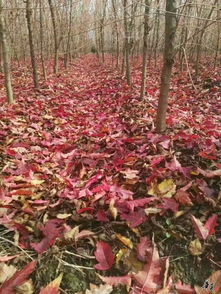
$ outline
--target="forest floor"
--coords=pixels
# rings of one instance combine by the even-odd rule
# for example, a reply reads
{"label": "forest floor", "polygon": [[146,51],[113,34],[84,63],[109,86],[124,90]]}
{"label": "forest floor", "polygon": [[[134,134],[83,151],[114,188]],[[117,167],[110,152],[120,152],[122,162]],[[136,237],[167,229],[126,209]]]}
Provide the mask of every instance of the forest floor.
{"label": "forest floor", "polygon": [[[202,286],[208,277],[221,267],[221,200],[220,187],[221,167],[220,118],[221,112],[219,75],[213,69],[203,68],[200,79],[192,86],[187,72],[181,72],[175,67],[171,88],[167,120],[168,128],[164,134],[155,134],[154,123],[159,92],[159,79],[161,67],[152,65],[148,70],[147,95],[143,101],[139,100],[140,78],[140,65],[134,66],[132,87],[127,86],[125,78],[109,65],[99,65],[93,55],[75,60],[68,70],[62,70],[58,76],[50,74],[38,91],[33,90],[30,71],[22,66],[13,72],[16,103],[12,105],[5,104],[3,85],[0,91],[0,293],[37,293],[62,272],[63,276],[60,287],[60,293],[132,293],[136,294],[157,293],[162,288],[165,294],[175,290],[179,293],[201,293]],[[32,272],[33,287],[29,281],[20,286]],[[3,75],[0,80],[3,84]]]}

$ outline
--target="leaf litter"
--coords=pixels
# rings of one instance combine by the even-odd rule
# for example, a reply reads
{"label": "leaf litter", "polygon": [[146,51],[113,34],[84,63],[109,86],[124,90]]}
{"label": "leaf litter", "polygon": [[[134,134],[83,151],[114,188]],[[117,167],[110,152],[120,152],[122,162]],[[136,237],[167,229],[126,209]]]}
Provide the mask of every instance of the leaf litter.
{"label": "leaf litter", "polygon": [[[179,77],[174,76],[167,121],[169,130],[164,134],[155,134],[153,126],[157,100],[158,78],[157,69],[151,68],[153,73],[148,82],[147,94],[151,105],[139,100],[139,78],[130,89],[120,74],[109,66],[97,66],[93,57],[89,56],[75,60],[70,70],[63,72],[61,76],[50,75],[36,93],[30,86],[30,77],[25,72],[15,79],[17,104],[10,106],[3,104],[2,89],[0,93],[0,170],[0,223],[2,235],[1,240],[1,293],[17,293],[19,287],[25,286],[31,294],[34,288],[41,293],[59,293],[59,287],[65,291],[84,291],[81,293],[111,293],[119,288],[122,293],[168,293],[175,288],[180,293],[201,293],[196,285],[203,285],[205,280],[220,267],[221,256],[219,252],[221,236],[220,225],[220,129],[218,106],[219,90],[215,88],[212,92],[196,93],[189,86],[179,85]],[[92,284],[82,284],[81,289],[77,290],[70,286],[76,276]],[[39,282],[31,273],[35,271],[43,279]],[[137,78],[139,71],[135,65],[133,76]],[[30,258],[38,260],[38,264],[30,262]],[[181,76],[186,82],[189,77]],[[32,276],[33,286],[28,276]],[[50,264],[54,267],[51,273]],[[165,266],[166,259],[169,266]]]}

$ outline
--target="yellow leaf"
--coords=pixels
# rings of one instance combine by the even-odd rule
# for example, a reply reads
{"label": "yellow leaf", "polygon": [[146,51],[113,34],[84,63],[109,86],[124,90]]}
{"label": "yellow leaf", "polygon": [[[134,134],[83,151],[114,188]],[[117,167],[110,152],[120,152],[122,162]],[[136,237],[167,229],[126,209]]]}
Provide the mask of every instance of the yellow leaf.
{"label": "yellow leaf", "polygon": [[152,196],[158,196],[157,189],[156,191],[156,186],[155,185],[151,183],[151,188],[148,190],[148,194]]}
{"label": "yellow leaf", "polygon": [[63,276],[63,273],[61,273],[57,278],[50,283],[43,289],[42,288],[39,294],[45,294],[49,292],[50,291],[54,290],[58,290],[60,286],[61,281]]}
{"label": "yellow leaf", "polygon": [[40,184],[44,183],[44,180],[34,179],[35,180],[31,180],[31,184],[37,186],[38,185],[42,185]]}
{"label": "yellow leaf", "polygon": [[190,255],[196,256],[201,255],[203,253],[203,249],[201,243],[198,239],[194,239],[196,240],[191,241],[189,245],[189,249],[188,247],[190,253],[192,254]]}
{"label": "yellow leaf", "polygon": [[190,174],[193,175],[199,175],[199,172],[195,171],[191,171]]}
{"label": "yellow leaf", "polygon": [[59,219],[65,219],[71,216],[73,214],[58,214],[57,217]]}
{"label": "yellow leaf", "polygon": [[114,219],[115,221],[116,219],[118,214],[118,210],[117,209],[114,205],[115,203],[114,199],[111,199],[109,206],[109,210],[111,214]]}
{"label": "yellow leaf", "polygon": [[162,211],[160,210],[162,209],[151,207],[149,208],[148,208],[144,210],[146,215],[152,214],[156,214]]}
{"label": "yellow leaf", "polygon": [[175,194],[176,190],[176,186],[173,181],[172,179],[167,179],[160,183],[157,187],[160,193],[160,195],[161,197],[170,198]]}
{"label": "yellow leaf", "polygon": [[123,236],[119,234],[116,234],[116,237],[126,246],[131,249],[133,248],[133,244],[131,240],[130,239]]}
{"label": "yellow leaf", "polygon": [[16,288],[16,294],[32,294],[34,293],[34,289],[33,284],[31,280],[29,280],[27,281],[21,285],[17,287]]}
{"label": "yellow leaf", "polygon": [[0,263],[0,283],[2,283],[6,280],[10,279],[14,274],[17,270],[13,265],[9,265],[9,266],[5,263]]}
{"label": "yellow leaf", "polygon": [[77,226],[75,227],[69,231],[64,233],[64,236],[65,240],[69,240],[74,239],[75,235],[79,233],[79,226]]}
{"label": "yellow leaf", "polygon": [[184,210],[180,210],[182,211],[177,211],[174,215],[175,218],[177,218],[183,215],[185,212]]}
{"label": "yellow leaf", "polygon": [[53,281],[49,284],[49,285],[53,287],[58,288],[60,287],[60,283],[61,283],[63,277],[63,273],[59,273],[61,274]]}
{"label": "yellow leaf", "polygon": [[[143,266],[143,263],[137,259],[137,257],[136,252],[127,248],[124,248],[119,250],[116,256],[116,263],[119,268],[120,264],[125,269],[126,267],[126,269],[136,273],[141,270],[142,270]],[[121,264],[118,263],[121,261]]]}
{"label": "yellow leaf", "polygon": [[129,249],[125,248],[121,248],[123,249],[120,249],[116,255],[116,264],[119,265],[117,264],[121,261],[122,257],[123,257],[128,253]]}

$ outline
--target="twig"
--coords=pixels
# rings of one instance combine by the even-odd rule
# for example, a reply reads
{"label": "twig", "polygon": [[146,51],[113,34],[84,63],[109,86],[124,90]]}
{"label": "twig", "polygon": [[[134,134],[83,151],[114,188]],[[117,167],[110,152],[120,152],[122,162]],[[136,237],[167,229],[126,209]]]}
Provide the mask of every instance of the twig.
{"label": "twig", "polygon": [[189,76],[193,87],[197,92],[197,89],[193,81],[189,66],[187,57],[186,52],[184,47],[183,46],[183,50],[186,63]]}
{"label": "twig", "polygon": [[68,263],[61,259],[55,256],[56,259],[64,265],[69,267],[73,268],[82,272],[84,275],[83,271],[81,271],[81,269],[94,270],[94,268],[90,267],[81,266]]}
{"label": "twig", "polygon": [[217,263],[211,259],[209,259],[212,263],[221,268],[221,265]]}
{"label": "twig", "polygon": [[29,259],[34,260],[27,252],[18,245],[17,245],[13,242],[12,241],[7,239],[3,237],[0,237],[0,240],[2,240],[9,243],[15,247],[16,247],[24,253]]}
{"label": "twig", "polygon": [[72,255],[80,258],[87,259],[95,259],[95,257],[94,256],[90,256],[80,255],[66,250],[63,252],[69,255]]}

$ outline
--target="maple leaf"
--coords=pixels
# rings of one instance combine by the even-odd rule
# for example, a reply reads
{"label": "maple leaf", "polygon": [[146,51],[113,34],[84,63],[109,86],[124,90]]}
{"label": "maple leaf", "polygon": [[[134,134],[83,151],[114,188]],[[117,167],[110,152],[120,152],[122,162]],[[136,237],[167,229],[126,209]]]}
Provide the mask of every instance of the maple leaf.
{"label": "maple leaf", "polygon": [[162,209],[166,211],[169,210],[173,211],[175,213],[178,211],[179,205],[174,199],[166,198],[163,199],[161,204],[157,205],[157,207]]}
{"label": "maple leaf", "polygon": [[215,215],[211,216],[207,221],[205,225],[198,219],[191,215],[191,218],[193,226],[195,230],[196,234],[200,240],[201,239],[206,240],[208,236],[214,234],[215,232],[215,230],[214,230],[217,225],[217,223],[216,221],[218,217]]}
{"label": "maple leaf", "polygon": [[190,194],[188,192],[184,191],[181,189],[177,191],[175,195],[175,199],[181,204],[183,205],[192,206],[193,204],[190,198]]}
{"label": "maple leaf", "polygon": [[2,262],[0,264],[0,283],[2,283],[6,281],[7,280],[12,277],[17,270],[13,265],[7,265],[6,263]]}
{"label": "maple leaf", "polygon": [[[211,274],[211,275],[205,282],[205,286],[202,287],[196,286],[194,288],[197,294],[219,294],[221,289],[221,270],[218,270]],[[208,287],[205,287],[206,286]]]}
{"label": "maple leaf", "polygon": [[110,294],[112,292],[113,288],[111,285],[105,284],[107,285],[102,285],[98,286],[94,285],[91,284],[90,286],[90,290],[87,289],[85,293],[86,294]]}
{"label": "maple leaf", "polygon": [[150,189],[148,190],[148,194],[154,196],[158,196],[168,198],[170,198],[175,194],[176,190],[176,186],[173,181],[172,179],[167,179],[158,184],[159,185],[152,184]]}
{"label": "maple leaf", "polygon": [[142,237],[140,240],[140,242],[137,246],[137,255],[138,259],[144,262],[145,262],[148,252],[149,252],[150,255],[150,249],[152,252],[152,244],[151,240],[146,237]]}
{"label": "maple leaf", "polygon": [[127,286],[130,286],[131,284],[131,277],[130,275],[122,276],[118,276],[104,277],[99,275],[99,277],[104,283],[114,286],[119,284],[123,284]]}
{"label": "maple leaf", "polygon": [[44,227],[41,228],[41,230],[43,234],[45,237],[38,243],[31,243],[32,248],[38,253],[41,254],[44,252],[55,243],[56,238],[57,238],[62,235],[61,234],[63,230],[62,223],[63,225],[63,220],[56,219],[52,219],[47,222]]}
{"label": "maple leaf", "polygon": [[22,285],[26,281],[29,276],[34,270],[36,266],[36,261],[33,261],[27,265],[21,270],[16,272],[11,278],[7,280],[1,285],[0,290],[0,294],[15,294],[15,287]]}
{"label": "maple leaf", "polygon": [[138,272],[138,273],[133,275],[133,278],[138,285],[142,288],[142,293],[152,293],[157,291],[162,283],[160,276],[161,270],[161,264],[159,255],[156,246],[154,242],[152,242],[151,247],[147,247],[146,250],[147,254],[146,263],[144,266],[143,270]]}
{"label": "maple leaf", "polygon": [[13,259],[17,257],[19,257],[18,253],[17,255],[9,256],[0,256],[0,262],[6,262]]}
{"label": "maple leaf", "polygon": [[189,285],[182,284],[182,283],[183,282],[179,281],[175,284],[175,288],[179,294],[195,294],[195,290]]}
{"label": "maple leaf", "polygon": [[59,294],[59,287],[63,276],[62,272],[56,279],[48,284],[45,288],[41,289],[40,293],[38,294]]}
{"label": "maple leaf", "polygon": [[95,265],[95,268],[99,270],[107,270],[111,268],[114,262],[114,255],[113,255],[111,247],[106,243],[102,241],[98,242],[97,241],[95,255],[96,259],[99,263]]}
{"label": "maple leaf", "polygon": [[202,174],[204,176],[208,178],[212,178],[216,176],[219,176],[220,178],[221,174],[221,169],[216,170],[212,171],[206,170],[208,171],[205,171],[199,168],[197,168],[197,172]]}

